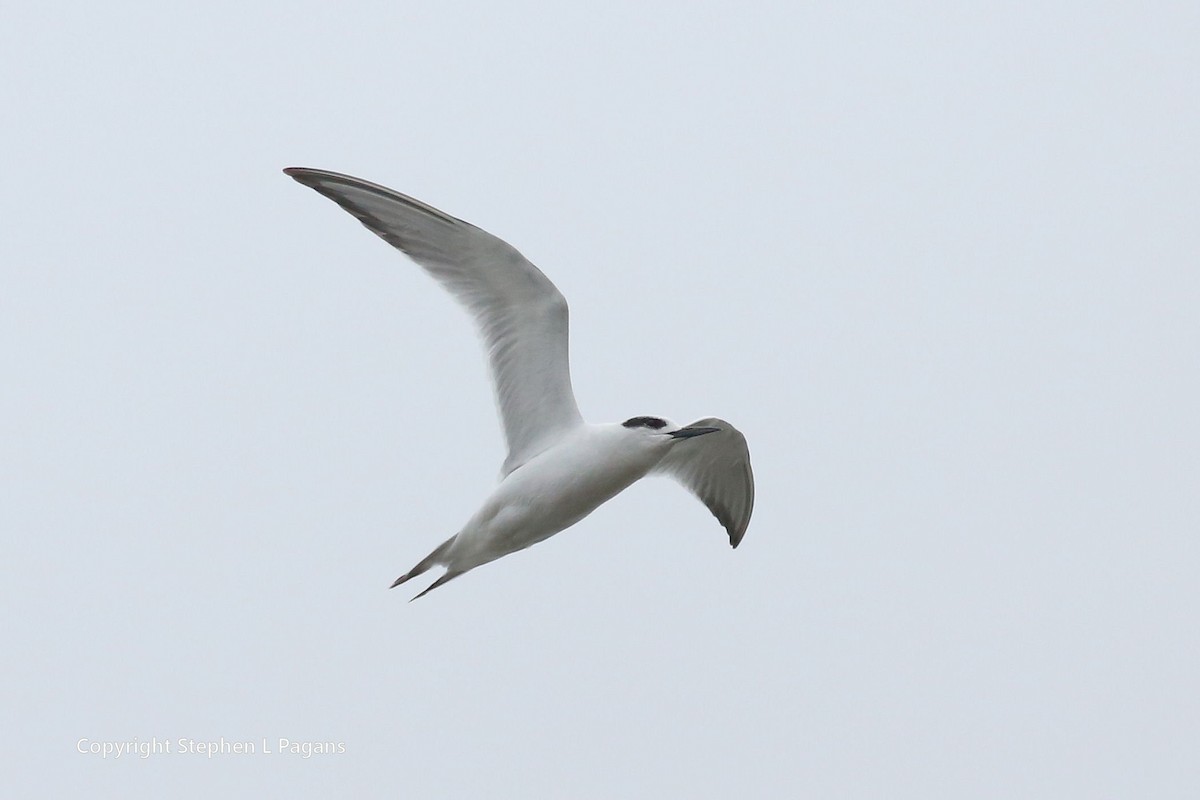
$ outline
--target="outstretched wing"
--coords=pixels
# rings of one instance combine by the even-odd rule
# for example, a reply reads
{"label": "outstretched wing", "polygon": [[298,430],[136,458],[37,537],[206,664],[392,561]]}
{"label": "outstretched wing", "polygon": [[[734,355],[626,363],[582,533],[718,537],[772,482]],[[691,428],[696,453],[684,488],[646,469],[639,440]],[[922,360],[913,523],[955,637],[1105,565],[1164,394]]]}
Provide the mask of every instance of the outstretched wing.
{"label": "outstretched wing", "polygon": [[728,532],[731,546],[736,548],[744,536],[752,514],[754,499],[754,484],[747,444],[744,436],[726,421],[716,418],[704,418],[685,427],[715,427],[719,431],[683,440],[673,446],[666,457],[656,466],[655,471],[675,478],[697,496],[708,508]]}
{"label": "outstretched wing", "polygon": [[506,242],[470,224],[390,189],[351,176],[305,168],[288,168],[283,172],[336,202],[377,235],[412,258],[457,298],[472,314],[485,341],[492,372],[493,383],[509,450],[502,472],[507,474],[554,443],[568,430],[582,423],[570,381],[568,353],[568,306],[563,296],[545,275]]}

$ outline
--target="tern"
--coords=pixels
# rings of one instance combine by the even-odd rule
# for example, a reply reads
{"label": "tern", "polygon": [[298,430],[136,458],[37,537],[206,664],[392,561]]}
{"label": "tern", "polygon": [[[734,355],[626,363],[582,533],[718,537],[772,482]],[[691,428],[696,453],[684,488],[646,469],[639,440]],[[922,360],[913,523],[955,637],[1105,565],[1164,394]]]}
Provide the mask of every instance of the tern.
{"label": "tern", "polygon": [[414,600],[472,569],[536,544],[571,526],[644,476],[656,472],[674,477],[699,498],[727,531],[731,546],[737,548],[747,529],[753,508],[754,483],[745,436],[721,418],[704,418],[683,427],[661,416],[638,415],[618,423],[586,424],[577,408],[568,368],[568,304],[553,283],[511,245],[479,228],[396,191],[352,176],[308,168],[287,168],[284,173],[337,203],[379,237],[411,258],[445,287],[473,316],[488,352],[492,380],[508,449],[497,487],[463,527],[392,584],[393,589],[439,565],[446,571]]}

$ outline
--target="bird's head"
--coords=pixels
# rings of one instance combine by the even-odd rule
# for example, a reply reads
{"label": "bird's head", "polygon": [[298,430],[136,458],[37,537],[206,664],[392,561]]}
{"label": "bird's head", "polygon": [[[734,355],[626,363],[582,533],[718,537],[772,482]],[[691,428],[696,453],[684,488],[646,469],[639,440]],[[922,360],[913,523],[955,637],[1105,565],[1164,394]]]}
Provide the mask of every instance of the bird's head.
{"label": "bird's head", "polygon": [[681,426],[667,419],[654,416],[637,416],[624,421],[621,425],[634,436],[645,437],[645,440],[657,443],[671,443],[698,436],[719,431],[719,428],[703,426]]}

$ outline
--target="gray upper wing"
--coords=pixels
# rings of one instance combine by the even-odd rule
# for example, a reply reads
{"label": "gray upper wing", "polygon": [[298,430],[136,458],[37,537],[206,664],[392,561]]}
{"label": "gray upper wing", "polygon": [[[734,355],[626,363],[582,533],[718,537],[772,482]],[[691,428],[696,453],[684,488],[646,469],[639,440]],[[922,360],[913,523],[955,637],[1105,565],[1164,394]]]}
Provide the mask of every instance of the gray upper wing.
{"label": "gray upper wing", "polygon": [[489,357],[496,396],[509,450],[502,472],[506,474],[554,443],[568,430],[582,423],[571,385],[568,355],[568,306],[562,294],[544,274],[507,243],[485,231],[412,198],[364,180],[331,172],[302,168],[288,168],[284,173],[337,203],[377,235],[412,258],[458,299],[472,314],[483,337]]}

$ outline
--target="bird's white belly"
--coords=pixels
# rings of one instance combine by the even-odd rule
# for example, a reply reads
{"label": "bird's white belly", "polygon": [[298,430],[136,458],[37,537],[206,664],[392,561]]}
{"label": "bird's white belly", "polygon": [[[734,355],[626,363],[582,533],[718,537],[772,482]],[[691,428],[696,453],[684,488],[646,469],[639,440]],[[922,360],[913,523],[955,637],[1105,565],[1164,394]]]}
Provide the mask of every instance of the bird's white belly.
{"label": "bird's white belly", "polygon": [[507,476],[459,535],[455,553],[481,564],[535,544],[574,524],[646,474],[656,460],[653,456],[614,458],[607,453],[597,453],[595,448],[578,443],[555,448],[541,455]]}

